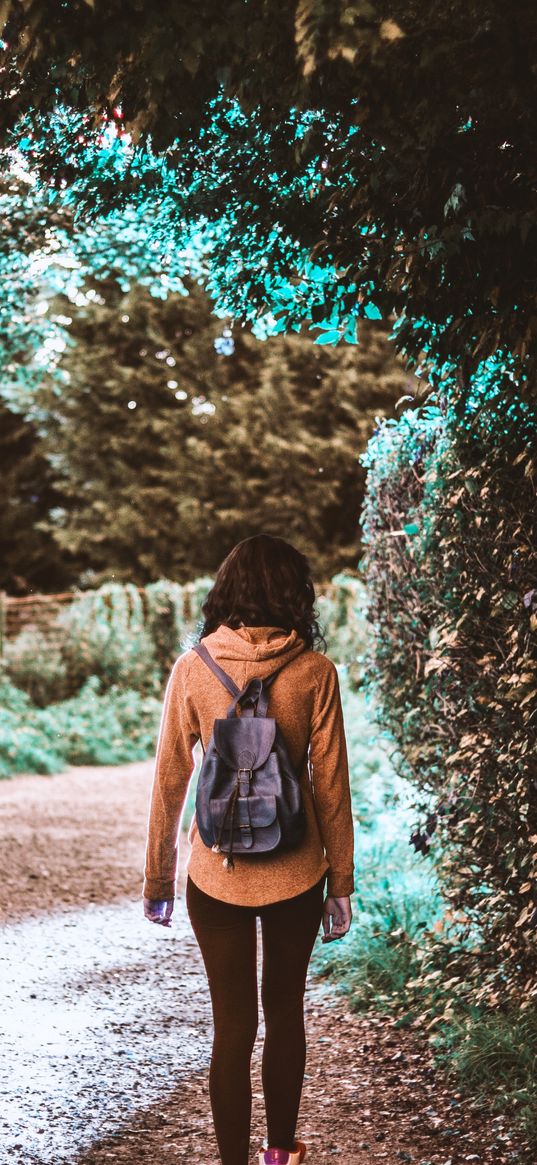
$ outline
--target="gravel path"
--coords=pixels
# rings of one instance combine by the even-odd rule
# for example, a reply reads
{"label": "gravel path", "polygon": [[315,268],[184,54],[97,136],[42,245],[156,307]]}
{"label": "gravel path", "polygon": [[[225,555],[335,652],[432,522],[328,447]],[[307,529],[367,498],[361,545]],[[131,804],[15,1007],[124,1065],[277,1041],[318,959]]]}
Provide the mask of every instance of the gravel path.
{"label": "gravel path", "polygon": [[193,939],[182,913],[173,932],[141,925],[139,903],[117,904],[109,906],[91,906],[60,915],[27,920],[7,928],[0,942],[0,977],[4,1007],[0,1027],[2,1047],[12,1066],[1,1087],[0,1138],[12,1161],[56,1165],[77,1159],[77,1155],[102,1137],[103,1131],[113,1135],[144,1105],[165,1106],[169,1090],[207,1064],[209,1049],[209,1010]]}
{"label": "gravel path", "polygon": [[[210,1007],[200,958],[180,901],[170,931],[149,925],[141,915],[140,886],[151,764],[147,763],[111,769],[80,768],[55,777],[22,777],[0,784],[2,875],[0,886],[0,966],[2,1070],[0,1082],[0,1165],[215,1165],[218,1159],[209,1116],[207,1073],[210,1050]],[[311,982],[307,1003],[309,1047],[307,1071],[299,1129],[310,1148],[307,1163],[449,1165],[523,1161],[504,1118],[494,1118],[461,1096],[432,1065],[429,1049],[417,1035],[395,1029],[388,1017],[355,1016],[324,986]],[[254,1053],[254,1152],[264,1128],[258,1046]]]}

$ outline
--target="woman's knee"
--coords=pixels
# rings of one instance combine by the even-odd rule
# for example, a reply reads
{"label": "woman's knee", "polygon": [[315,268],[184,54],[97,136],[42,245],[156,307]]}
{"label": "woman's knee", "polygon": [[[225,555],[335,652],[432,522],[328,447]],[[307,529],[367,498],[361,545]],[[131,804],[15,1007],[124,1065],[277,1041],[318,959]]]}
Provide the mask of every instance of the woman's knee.
{"label": "woman's knee", "polygon": [[249,1000],[244,998],[232,998],[228,993],[217,990],[212,993],[212,1004],[215,1040],[219,1044],[223,1044],[230,1049],[243,1048],[252,1050],[256,1038],[258,1027],[258,1017],[257,996]]}
{"label": "woman's knee", "polygon": [[290,991],[270,985],[264,985],[261,994],[263,1011],[266,1023],[278,1022],[292,1024],[303,1021],[304,1011],[304,988],[300,988]]}

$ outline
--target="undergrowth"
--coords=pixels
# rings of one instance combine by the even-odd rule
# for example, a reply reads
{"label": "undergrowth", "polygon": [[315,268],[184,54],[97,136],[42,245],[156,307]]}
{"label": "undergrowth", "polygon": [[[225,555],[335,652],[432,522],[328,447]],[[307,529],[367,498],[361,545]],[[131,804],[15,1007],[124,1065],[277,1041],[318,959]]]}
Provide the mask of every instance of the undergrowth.
{"label": "undergrowth", "polygon": [[[340,680],[346,728],[356,825],[356,889],[352,899],[353,921],[350,933],[342,942],[316,947],[313,966],[315,973],[334,984],[355,1011],[374,1010],[393,1015],[397,1026],[414,1027],[430,1041],[438,1063],[453,1076],[457,1086],[491,1106],[494,1111],[508,1114],[527,1140],[532,1155],[537,1148],[537,1012],[531,1007],[526,1010],[480,1008],[469,1005],[461,985],[450,989],[448,964],[453,950],[444,927],[445,906],[432,860],[415,853],[408,844],[412,825],[411,790],[397,774],[392,763],[389,738],[376,726],[371,698],[351,689],[345,669],[341,669]],[[439,970],[438,1015],[430,1020],[431,994],[424,996],[423,977],[430,957],[431,939],[438,936],[436,961],[445,960],[444,970]],[[424,1011],[430,1012],[424,1025]]]}
{"label": "undergrowth", "polygon": [[143,696],[138,691],[112,688],[101,694],[98,677],[91,677],[75,697],[42,709],[35,706],[29,696],[4,679],[0,685],[0,778],[23,772],[49,774],[63,770],[67,764],[119,764],[146,758],[154,747],[162,703],[152,696]]}

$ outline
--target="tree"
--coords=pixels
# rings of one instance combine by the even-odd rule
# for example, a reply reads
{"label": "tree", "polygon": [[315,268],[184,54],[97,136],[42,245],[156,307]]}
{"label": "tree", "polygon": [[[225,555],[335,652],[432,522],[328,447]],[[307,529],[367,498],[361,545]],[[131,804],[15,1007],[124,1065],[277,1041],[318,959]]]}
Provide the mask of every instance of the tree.
{"label": "tree", "polygon": [[[169,239],[184,239],[200,222],[211,224],[212,292],[243,318],[276,309],[285,328],[307,319],[337,339],[351,330],[365,308],[398,315],[397,344],[415,361],[425,352],[437,379],[447,373],[463,394],[485,359],[496,358],[504,392],[510,392],[514,378],[524,392],[534,392],[537,320],[534,309],[537,259],[532,239],[537,223],[534,188],[537,9],[527,0],[508,6],[497,0],[477,4],[392,0],[381,7],[372,0],[342,6],[327,0],[299,0],[295,8],[261,0],[220,7],[209,0],[195,10],[183,0],[168,0],[157,8],[141,0],[90,3],[31,0],[24,6],[8,2],[2,112],[4,132],[13,130],[23,114],[25,151],[59,187],[72,185],[84,204],[103,211],[129,201],[147,215],[165,202],[169,211]],[[135,151],[121,132],[114,145],[103,133],[103,117],[130,131],[138,145]],[[61,119],[48,116],[64,102]]]}
{"label": "tree", "polygon": [[0,481],[0,587],[12,594],[23,594],[33,589],[58,589],[68,586],[77,570],[77,564],[67,555],[59,555],[53,536],[40,527],[61,500],[53,485],[53,473],[35,426],[0,403],[0,458],[2,466]]}
{"label": "tree", "polygon": [[271,338],[264,343],[212,316],[207,298],[193,283],[188,297],[171,296],[163,303],[138,287],[126,295],[110,280],[87,306],[71,310],[70,340],[59,369],[68,383],[60,395],[53,379],[37,400],[43,416],[44,446],[55,468],[55,484],[64,501],[48,524],[61,549],[85,564],[84,582],[97,582],[111,575],[144,583],[164,576],[182,581],[214,570],[236,540],[263,529],[295,539],[311,558],[318,577],[327,577],[342,567],[356,565],[360,549],[357,520],[366,475],[357,458],[374,427],[376,415],[389,415],[409,380],[387,344],[384,331],[370,324],[361,346],[334,351],[313,346],[297,336]]}

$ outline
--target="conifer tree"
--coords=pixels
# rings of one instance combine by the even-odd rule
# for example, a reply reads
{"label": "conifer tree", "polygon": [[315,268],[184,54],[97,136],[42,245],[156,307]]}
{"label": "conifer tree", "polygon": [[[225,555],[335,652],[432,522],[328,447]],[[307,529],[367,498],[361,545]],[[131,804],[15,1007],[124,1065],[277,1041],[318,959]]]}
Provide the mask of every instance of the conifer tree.
{"label": "conifer tree", "polygon": [[365,323],[360,345],[333,350],[313,345],[308,336],[273,337],[261,343],[243,328],[236,331],[210,314],[209,302],[195,284],[189,296],[155,300],[140,286],[125,295],[110,281],[88,307],[75,311],[70,330],[74,344],[68,348],[62,368],[70,383],[60,398],[49,384],[40,401],[48,413],[46,445],[56,470],[56,484],[65,500],[50,527],[62,551],[86,562],[82,582],[93,583],[112,576],[142,583],[165,576],[181,581],[213,570],[236,541],[261,529],[291,538],[309,555],[318,578],[357,564],[360,550],[358,520],[365,475],[357,459],[373,429],[375,415],[385,415],[407,389],[408,379],[379,328]]}

